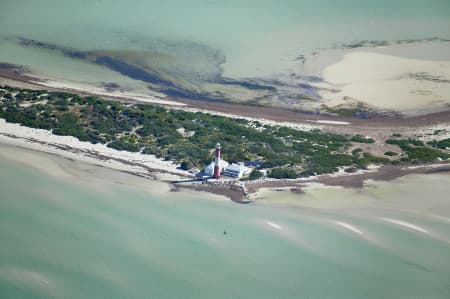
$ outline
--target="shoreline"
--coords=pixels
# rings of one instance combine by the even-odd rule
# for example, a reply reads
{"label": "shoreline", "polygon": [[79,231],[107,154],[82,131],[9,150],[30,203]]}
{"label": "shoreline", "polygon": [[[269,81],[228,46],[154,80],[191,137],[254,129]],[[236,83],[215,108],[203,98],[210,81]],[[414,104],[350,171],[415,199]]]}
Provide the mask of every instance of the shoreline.
{"label": "shoreline", "polygon": [[[312,178],[292,180],[272,180],[240,182],[230,185],[222,182],[214,184],[202,184],[198,183],[182,185],[173,185],[174,181],[194,177],[185,171],[179,170],[173,163],[161,160],[153,156],[114,150],[101,145],[94,145],[88,142],[82,142],[73,137],[52,135],[49,131],[24,127],[17,124],[9,124],[0,118],[0,142],[44,152],[51,153],[70,159],[76,159],[89,163],[103,166],[131,174],[169,183],[173,191],[188,189],[223,195],[239,203],[248,203],[248,196],[264,188],[288,188],[300,193],[305,184],[315,182],[331,186],[338,186],[356,188],[361,188],[367,180],[389,181],[409,174],[426,173],[433,170],[429,163],[413,167],[385,165],[376,170],[362,171],[355,174],[326,174]],[[426,132],[433,132],[432,127],[441,126],[450,131],[450,110],[418,117],[402,118],[378,118],[364,119],[329,116],[297,112],[279,108],[248,106],[222,102],[198,101],[183,99],[172,99],[181,103],[185,106],[168,106],[161,103],[152,103],[172,109],[182,109],[195,112],[202,112],[220,115],[232,118],[244,118],[254,120],[269,124],[279,124],[303,130],[320,129],[329,132],[344,134],[352,134],[357,133],[373,137],[378,141],[371,146],[381,153],[388,149],[377,142],[386,138],[394,133],[403,133],[405,137],[412,136],[425,138]],[[0,84],[6,84],[23,88],[46,88],[34,79],[12,69],[6,70],[0,68]],[[59,88],[48,88],[51,90],[77,93],[83,95],[100,95],[86,90]],[[126,98],[107,95],[106,98],[132,103],[140,102]],[[450,164],[443,162],[438,166],[437,171],[450,171]],[[9,74],[5,79],[5,72]]]}
{"label": "shoreline", "polygon": [[54,135],[49,131],[41,129],[36,129],[6,122],[4,119],[0,119],[0,142],[2,143],[57,155],[69,159],[75,159],[121,171],[133,173],[139,176],[161,180],[179,179],[189,177],[186,172],[179,170],[176,165],[171,162],[156,158],[155,156],[116,150],[103,145],[80,141],[76,138],[69,136],[62,136]]}
{"label": "shoreline", "polygon": [[364,187],[365,181],[389,181],[412,174],[424,174],[440,172],[450,172],[450,162],[431,163],[413,166],[397,165],[384,165],[366,170],[361,170],[356,173],[343,173],[325,174],[313,177],[289,180],[266,179],[251,181],[224,181],[208,183],[197,182],[193,183],[177,184],[173,181],[193,178],[185,171],[179,170],[173,163],[162,160],[150,155],[145,155],[120,151],[103,146],[80,141],[74,137],[53,135],[49,131],[25,127],[17,124],[11,124],[0,118],[0,144],[19,147],[33,151],[56,155],[64,159],[75,160],[82,162],[104,167],[143,178],[161,182],[168,184],[171,192],[177,192],[185,190],[190,190],[225,196],[235,202],[244,204],[252,202],[252,197],[263,189],[277,190],[286,189],[295,193],[302,193],[304,188],[311,183],[316,183],[326,186],[336,186],[357,189]]}

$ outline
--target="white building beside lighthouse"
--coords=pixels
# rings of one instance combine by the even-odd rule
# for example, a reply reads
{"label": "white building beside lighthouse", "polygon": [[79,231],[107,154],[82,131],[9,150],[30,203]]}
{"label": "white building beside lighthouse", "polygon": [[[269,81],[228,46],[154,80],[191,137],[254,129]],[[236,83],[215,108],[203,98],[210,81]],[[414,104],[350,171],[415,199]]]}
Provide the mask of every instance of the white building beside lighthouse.
{"label": "white building beside lighthouse", "polygon": [[252,169],[247,167],[242,164],[234,164],[234,163],[225,168],[223,174],[226,176],[236,178],[241,178],[245,176],[249,175],[252,170]]}
{"label": "white building beside lighthouse", "polygon": [[227,161],[224,161],[221,157],[221,147],[218,142],[215,148],[214,161],[205,167],[203,174],[205,176],[212,177],[218,180],[222,174],[228,177],[235,178],[241,178],[245,176],[249,175],[252,169],[246,166],[242,163],[234,163],[230,165]]}
{"label": "white building beside lighthouse", "polygon": [[[209,164],[209,166],[208,164],[204,170],[204,174],[208,176],[212,176],[214,175],[215,161],[214,161]],[[229,164],[227,161],[220,159],[219,163],[219,167],[220,167],[222,173],[229,165]]]}
{"label": "white building beside lighthouse", "polygon": [[203,173],[204,173],[205,176],[211,176],[216,179],[219,179],[221,175],[225,168],[227,168],[229,164],[225,161],[221,159],[221,147],[220,143],[217,143],[215,148],[214,157],[214,161],[207,166],[206,167]]}

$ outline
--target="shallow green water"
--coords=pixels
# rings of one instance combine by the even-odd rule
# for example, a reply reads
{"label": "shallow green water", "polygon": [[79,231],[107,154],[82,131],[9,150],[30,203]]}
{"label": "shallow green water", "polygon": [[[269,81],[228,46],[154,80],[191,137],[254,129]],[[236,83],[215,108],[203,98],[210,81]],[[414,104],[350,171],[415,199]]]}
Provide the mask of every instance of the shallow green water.
{"label": "shallow green water", "polygon": [[[364,40],[380,40],[419,39],[435,37],[450,38],[450,2],[443,0],[421,1],[417,0],[377,1],[288,0],[278,1],[269,0],[225,1],[205,0],[183,1],[138,0],[132,1],[104,0],[91,1],[18,0],[14,1],[0,1],[0,61],[26,64],[36,71],[47,72],[55,76],[88,81],[101,82],[98,78],[83,75],[66,67],[54,53],[54,61],[43,49],[30,49],[31,57],[21,56],[21,47],[2,39],[19,36],[82,50],[149,50],[168,55],[168,60],[153,56],[147,57],[153,65],[176,72],[178,76],[189,73],[191,77],[198,73],[207,78],[224,70],[224,75],[232,77],[245,77],[270,76],[298,71],[299,64],[293,60],[299,55],[338,44]],[[217,57],[215,50],[222,54]]]}
{"label": "shallow green water", "polygon": [[[450,294],[450,223],[421,215],[401,212],[391,209],[362,209],[338,210],[266,205],[239,205],[226,201],[219,201],[182,193],[159,195],[104,182],[94,185],[75,179],[71,182],[60,180],[15,162],[0,160],[0,298],[448,298]],[[375,220],[380,216],[400,219],[427,229],[429,235]],[[362,235],[336,225],[335,221],[345,222],[362,231]],[[446,195],[437,193],[437,197]]]}

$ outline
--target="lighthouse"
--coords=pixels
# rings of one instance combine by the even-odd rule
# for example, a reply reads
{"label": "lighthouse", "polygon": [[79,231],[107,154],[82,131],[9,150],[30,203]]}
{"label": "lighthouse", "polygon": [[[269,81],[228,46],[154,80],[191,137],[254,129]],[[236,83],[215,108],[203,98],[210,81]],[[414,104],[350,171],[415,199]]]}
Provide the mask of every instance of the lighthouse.
{"label": "lighthouse", "polygon": [[219,179],[220,177],[220,166],[221,152],[221,148],[220,143],[217,143],[215,150],[215,158],[214,169],[213,178],[215,179]]}

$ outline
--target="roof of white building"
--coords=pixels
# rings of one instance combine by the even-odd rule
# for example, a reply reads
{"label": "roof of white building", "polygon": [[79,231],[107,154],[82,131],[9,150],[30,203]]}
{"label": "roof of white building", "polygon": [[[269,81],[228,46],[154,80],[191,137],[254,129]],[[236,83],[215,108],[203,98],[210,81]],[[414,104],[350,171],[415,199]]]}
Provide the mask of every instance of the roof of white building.
{"label": "roof of white building", "polygon": [[230,165],[226,168],[226,171],[237,172],[244,172],[249,170],[249,168],[243,165],[239,164],[236,164],[234,163]]}
{"label": "roof of white building", "polygon": [[[212,175],[214,170],[215,162],[211,162],[204,170],[205,174]],[[222,170],[228,167],[229,167],[229,163],[226,161],[221,159],[219,162],[219,165]]]}

